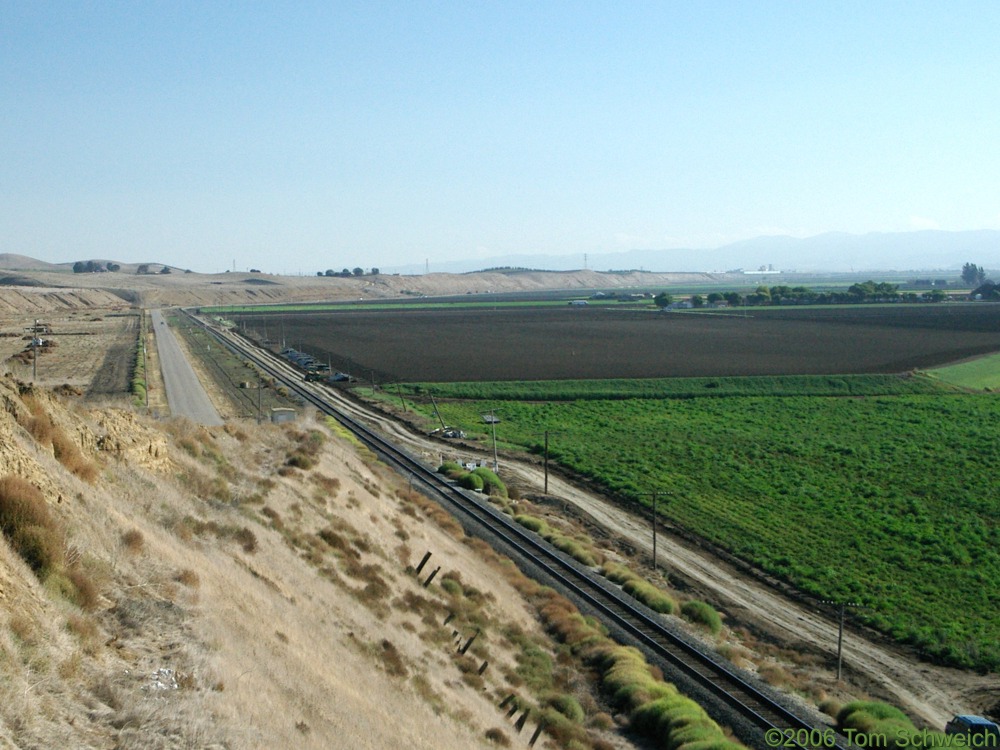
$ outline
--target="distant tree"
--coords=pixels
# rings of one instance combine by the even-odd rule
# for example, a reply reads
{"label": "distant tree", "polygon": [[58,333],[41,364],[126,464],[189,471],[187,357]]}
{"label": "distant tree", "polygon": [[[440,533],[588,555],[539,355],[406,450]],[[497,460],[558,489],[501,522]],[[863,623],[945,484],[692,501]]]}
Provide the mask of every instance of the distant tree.
{"label": "distant tree", "polygon": [[992,281],[987,280],[970,293],[974,296],[978,296],[984,299],[995,300],[1000,299],[1000,286]]}
{"label": "distant tree", "polygon": [[737,306],[743,303],[743,299],[741,295],[737,292],[727,292],[722,295],[731,306]]}
{"label": "distant tree", "polygon": [[362,276],[364,273],[364,269],[360,267],[357,267],[353,269],[353,275],[356,276]]}
{"label": "distant tree", "polygon": [[349,277],[352,275],[350,270],[346,268],[342,269],[342,270],[340,275],[344,277]]}
{"label": "distant tree", "polygon": [[943,290],[939,289],[935,289],[926,295],[930,302],[942,302],[947,298],[947,294]]}
{"label": "distant tree", "polygon": [[85,272],[86,268],[84,261],[76,261],[73,266],[73,273],[81,273]]}
{"label": "distant tree", "polygon": [[324,272],[320,271],[317,271],[316,274],[317,277],[322,277],[324,276]]}
{"label": "distant tree", "polygon": [[104,269],[101,265],[91,259],[87,261],[78,261],[73,264],[73,273],[93,273]]}
{"label": "distant tree", "polygon": [[325,276],[328,277],[333,277],[337,275],[335,271],[332,269],[327,269],[325,272]]}
{"label": "distant tree", "polygon": [[380,272],[379,268],[375,267],[374,266],[371,270],[371,275],[378,275],[381,273]]}
{"label": "distant tree", "polygon": [[848,288],[848,294],[856,301],[889,301],[899,298],[898,285],[883,282],[877,283],[871,280],[861,283],[857,283]]}
{"label": "distant tree", "polygon": [[705,302],[704,298],[700,294],[696,294],[691,296],[690,301],[695,308],[704,306]]}
{"label": "distant tree", "polygon": [[150,270],[149,264],[140,264],[137,268],[136,273],[141,275],[142,274],[148,274]]}
{"label": "distant tree", "polygon": [[106,267],[109,272],[115,272],[119,271],[121,267],[119,264],[112,262],[107,262]]}
{"label": "distant tree", "polygon": [[171,273],[171,269],[167,266],[163,266],[163,267],[160,272],[161,275],[169,274]]}
{"label": "distant tree", "polygon": [[725,299],[723,294],[718,292],[712,292],[707,295],[707,300],[709,304],[717,304]]}
{"label": "distant tree", "polygon": [[770,290],[765,286],[758,286],[754,293],[747,296],[746,300],[748,304],[763,305],[771,304],[772,300]]}
{"label": "distant tree", "polygon": [[982,284],[986,278],[985,272],[982,266],[978,266],[973,263],[965,263],[962,268],[961,277],[964,282],[970,286],[977,286]]}
{"label": "distant tree", "polygon": [[673,303],[674,299],[672,295],[666,292],[661,292],[654,297],[654,304],[661,309],[668,307]]}

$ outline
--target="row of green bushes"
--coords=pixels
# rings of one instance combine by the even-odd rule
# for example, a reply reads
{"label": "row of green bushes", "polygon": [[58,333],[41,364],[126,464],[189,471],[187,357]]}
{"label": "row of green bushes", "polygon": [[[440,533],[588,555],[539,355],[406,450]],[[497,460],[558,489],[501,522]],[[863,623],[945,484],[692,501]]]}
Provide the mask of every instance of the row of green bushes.
{"label": "row of green bushes", "polygon": [[505,485],[493,471],[484,467],[478,467],[471,471],[466,470],[460,463],[448,461],[439,465],[438,472],[459,483],[462,487],[475,491],[481,491],[488,495],[503,498],[508,498],[508,491]]}
{"label": "row of green bushes", "polygon": [[722,628],[721,616],[710,604],[696,600],[691,600],[678,607],[678,602],[673,597],[642,578],[625,566],[617,563],[607,562],[602,567],[600,572],[609,580],[622,586],[623,591],[654,611],[665,614],[680,614],[691,622],[703,626],[714,635],[718,635]]}
{"label": "row of green bushes", "polygon": [[146,311],[141,311],[139,317],[140,322],[137,348],[130,389],[133,396],[134,405],[141,407],[147,404],[146,358],[145,339],[148,331],[146,319]]}
{"label": "row of green bushes", "polygon": [[[854,701],[843,706],[836,717],[838,731],[847,735],[852,745],[895,750],[945,747],[955,745],[954,740],[941,733],[917,729],[909,718],[898,708],[884,703],[867,701]],[[855,735],[864,735],[864,741],[854,739]]]}
{"label": "row of green bushes", "polygon": [[570,603],[553,595],[541,611],[546,628],[578,656],[597,671],[601,688],[613,707],[629,716],[632,729],[652,741],[654,747],[673,750],[738,750],[744,746],[727,736],[720,726],[710,718],[700,705],[680,693],[674,685],[664,681],[658,669],[649,665],[638,649],[617,644],[607,635],[607,631],[593,617],[585,617]]}

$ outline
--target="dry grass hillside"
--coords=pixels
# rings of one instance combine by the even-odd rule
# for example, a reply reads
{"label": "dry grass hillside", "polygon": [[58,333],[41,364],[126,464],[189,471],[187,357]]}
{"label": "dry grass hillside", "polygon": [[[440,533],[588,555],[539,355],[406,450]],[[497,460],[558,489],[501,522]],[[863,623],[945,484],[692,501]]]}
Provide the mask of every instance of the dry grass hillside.
{"label": "dry grass hillside", "polygon": [[[724,731],[676,691],[635,652],[617,646],[557,594],[524,577],[483,543],[466,537],[455,521],[330,425],[307,415],[285,427],[234,420],[211,431],[182,420],[158,420],[136,411],[127,394],[143,313],[126,302],[144,292],[40,287],[0,288],[0,698],[0,747],[187,748],[361,747],[453,748],[525,746],[605,750],[632,746],[629,716],[654,698],[671,695],[695,736],[728,748]],[[147,373],[156,398],[162,393],[155,371]],[[30,347],[37,320],[44,345]],[[433,556],[419,577],[414,569],[428,552]],[[192,286],[194,297],[211,297],[204,284]],[[616,684],[629,697],[608,702]]]}
{"label": "dry grass hillside", "polygon": [[[524,577],[479,542],[466,538],[455,522],[330,426],[307,417],[290,426],[239,424],[208,430],[183,421],[156,422],[116,406],[96,407],[68,388],[60,396],[5,375],[0,381],[0,671],[0,747],[144,748],[454,748],[526,746],[543,714],[551,727],[535,747],[613,748],[630,746],[599,702],[593,680],[540,624],[539,608],[548,608],[547,622],[572,622],[572,609]],[[413,569],[428,551],[432,560],[418,577]],[[519,735],[516,722],[532,710]]]}
{"label": "dry grass hillside", "polygon": [[106,306],[124,302],[150,307],[168,306],[225,305],[329,301],[485,293],[535,292],[547,290],[653,288],[675,283],[694,284],[711,280],[711,275],[695,273],[655,273],[638,271],[607,273],[585,270],[569,272],[528,271],[457,274],[394,275],[386,274],[352,277],[282,276],[242,273],[205,274],[174,272],[168,274],[102,273],[73,273],[64,269],[50,268],[39,270],[17,270],[0,279],[0,314],[4,299],[10,294],[16,306],[22,296],[33,305],[56,310],[77,305],[70,295],[94,295],[93,305]]}

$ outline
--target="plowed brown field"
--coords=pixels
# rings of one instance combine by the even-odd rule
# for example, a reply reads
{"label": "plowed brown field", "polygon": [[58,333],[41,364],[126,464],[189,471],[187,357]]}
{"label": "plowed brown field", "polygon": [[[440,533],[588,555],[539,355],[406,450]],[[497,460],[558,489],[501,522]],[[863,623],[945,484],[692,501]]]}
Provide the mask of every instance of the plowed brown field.
{"label": "plowed brown field", "polygon": [[[892,373],[934,366],[1000,350],[1000,304],[957,303],[919,306],[849,306],[819,309],[787,308],[754,309],[703,314],[679,311],[662,313],[601,307],[463,309],[291,314],[280,316],[285,343],[365,380],[373,376],[380,381],[471,381],[819,374]],[[265,328],[263,316],[247,317],[244,322],[248,330]],[[273,333],[278,327],[278,319],[268,315],[266,326]]]}

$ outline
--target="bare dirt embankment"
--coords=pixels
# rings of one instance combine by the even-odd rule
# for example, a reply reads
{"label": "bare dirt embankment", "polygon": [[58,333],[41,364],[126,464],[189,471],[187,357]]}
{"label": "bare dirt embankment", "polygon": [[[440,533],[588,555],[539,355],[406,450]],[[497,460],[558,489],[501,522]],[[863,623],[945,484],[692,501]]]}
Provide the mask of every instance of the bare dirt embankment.
{"label": "bare dirt embankment", "polygon": [[[182,420],[155,423],[123,407],[90,408],[80,396],[55,396],[6,376],[0,378],[0,670],[0,747],[121,749],[402,747],[438,750],[507,746],[518,736],[514,722],[529,705],[538,717],[537,699],[525,683],[554,677],[555,649],[504,565],[484,563],[483,550],[464,539],[461,529],[361,451],[307,416],[295,424],[203,429]],[[552,688],[574,695],[592,718],[602,716],[588,683],[561,663]],[[631,748],[605,713],[582,747]],[[431,586],[412,571],[426,551],[439,574]],[[524,703],[513,719],[497,705],[512,692]],[[531,652],[534,671],[522,670],[523,654]],[[530,718],[523,732],[533,732],[538,719]]]}

